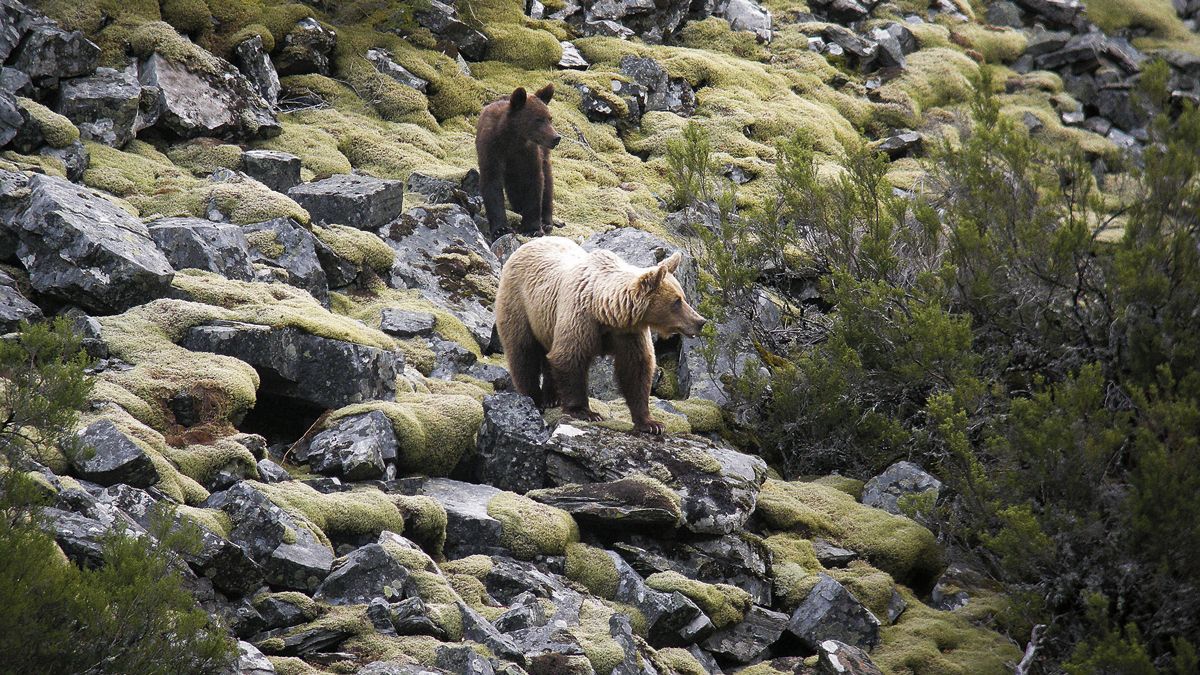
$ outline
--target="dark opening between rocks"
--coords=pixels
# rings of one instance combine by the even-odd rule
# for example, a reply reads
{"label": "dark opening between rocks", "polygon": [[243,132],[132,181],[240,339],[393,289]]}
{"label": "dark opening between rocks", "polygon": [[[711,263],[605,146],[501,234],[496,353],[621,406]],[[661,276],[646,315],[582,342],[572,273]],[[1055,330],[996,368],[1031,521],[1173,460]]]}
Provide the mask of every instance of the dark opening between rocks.
{"label": "dark opening between rocks", "polygon": [[256,406],[247,413],[239,427],[240,431],[262,435],[267,440],[268,448],[280,445],[289,446],[300,438],[326,410],[307,401],[270,393],[266,381],[267,374],[260,371],[264,384],[258,392]]}

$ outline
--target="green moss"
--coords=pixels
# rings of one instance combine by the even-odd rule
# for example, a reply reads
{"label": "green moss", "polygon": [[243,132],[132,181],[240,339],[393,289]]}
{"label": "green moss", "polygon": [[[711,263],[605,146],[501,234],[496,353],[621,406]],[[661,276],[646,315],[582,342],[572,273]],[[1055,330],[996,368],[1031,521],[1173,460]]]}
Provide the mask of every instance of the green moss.
{"label": "green moss", "polygon": [[688,650],[680,648],[664,648],[656,651],[655,659],[660,669],[665,669],[676,675],[708,675],[708,671],[704,667]]}
{"label": "green moss", "polygon": [[[275,670],[277,675],[320,675],[324,672],[317,669],[307,663],[298,657],[285,657],[272,655],[267,657]],[[279,648],[282,648],[282,640],[278,640]]]}
{"label": "green moss", "polygon": [[25,155],[11,151],[0,152],[0,168],[10,171],[42,173],[48,175],[62,178],[66,178],[66,168],[64,163],[57,158],[42,154],[32,155]]}
{"label": "green moss", "polygon": [[890,575],[860,560],[851,562],[847,567],[828,570],[828,574],[843,585],[883,623],[887,622],[888,608],[896,588],[895,582]]}
{"label": "green moss", "polygon": [[926,109],[966,101],[973,90],[971,82],[978,74],[978,64],[963,53],[949,48],[936,47],[921,50],[907,56],[907,67],[902,75],[877,90],[880,99],[908,105],[916,115]]}
{"label": "green moss", "polygon": [[645,580],[647,585],[656,590],[667,592],[678,591],[692,600],[705,611],[716,627],[720,628],[741,622],[752,603],[751,596],[745,590],[726,584],[710,584],[690,579],[676,572],[668,571],[653,574]]}
{"label": "green moss", "polygon": [[795,531],[808,536],[822,536],[859,553],[873,564],[899,578],[919,584],[929,583],[942,569],[941,550],[932,532],[908,519],[859,504],[853,497],[833,488],[816,484],[767,480],[760,491],[756,512],[772,529]]}
{"label": "green moss", "polygon": [[201,508],[196,508],[184,505],[176,506],[176,513],[182,518],[197,524],[222,537],[227,539],[233,527],[229,516],[219,509]]}
{"label": "green moss", "polygon": [[503,492],[491,498],[487,506],[488,515],[501,522],[501,541],[517,558],[527,560],[539,555],[563,555],[568,544],[579,541],[579,529],[571,515],[563,510],[541,504],[515,493]]}
{"label": "green moss", "polygon": [[773,535],[765,539],[764,543],[771,553],[772,568],[774,573],[774,585],[777,602],[788,611],[792,610],[802,602],[819,579],[818,574],[825,570],[817,559],[811,541],[791,533]]}
{"label": "green moss", "polygon": [[852,496],[856,500],[860,500],[864,489],[865,482],[851,477],[835,474],[819,477],[808,482],[829,487],[840,491]]}
{"label": "green moss", "polygon": [[624,648],[611,635],[610,621],[614,613],[609,607],[590,599],[585,599],[580,610],[580,622],[578,626],[568,629],[571,634],[575,636],[597,675],[608,675],[625,660]]}
{"label": "green moss", "polygon": [[279,241],[277,233],[273,230],[260,230],[258,231],[246,233],[246,239],[251,248],[255,249],[264,255],[271,258],[278,258],[284,255],[285,251],[281,242]]}
{"label": "green moss", "polygon": [[537,22],[527,22],[520,4],[509,0],[470,0],[459,7],[462,14],[479,22],[479,27],[489,38],[487,59],[505,62],[529,70],[544,70],[553,69],[562,57],[562,50],[557,36],[539,26]]}
{"label": "green moss", "polygon": [[205,0],[162,0],[161,5],[162,19],[181,32],[191,34],[197,34],[212,30],[212,15]]}
{"label": "green moss", "polygon": [[129,46],[134,55],[146,57],[156,52],[170,61],[182,64],[193,71],[211,74],[219,73],[223,69],[220,59],[182,36],[168,23],[161,21],[153,21],[137,26],[129,35]]}
{"label": "green moss", "polygon": [[462,574],[471,576],[481,580],[485,578],[491,571],[494,565],[492,560],[489,556],[478,554],[452,561],[448,561],[440,566],[445,573]]}
{"label": "green moss", "polygon": [[382,273],[390,270],[395,258],[395,252],[379,237],[373,233],[351,227],[340,225],[329,225],[325,227],[314,226],[312,231],[315,236],[328,246],[340,257],[362,268],[370,268]]}
{"label": "green moss", "polygon": [[302,177],[306,180],[322,179],[336,174],[346,174],[351,172],[353,168],[348,160],[338,149],[337,139],[323,129],[294,121],[296,114],[286,114],[281,116],[282,133],[274,138],[255,141],[253,145],[257,148],[286,152],[301,157]]}
{"label": "green moss", "polygon": [[283,217],[291,218],[304,225],[310,223],[310,217],[307,211],[289,197],[274,191],[255,180],[239,176],[216,184],[207,190],[205,202],[211,201],[221,213],[235,224],[251,224]]}
{"label": "green moss", "polygon": [[404,519],[406,536],[436,555],[440,555],[446,538],[447,515],[443,506],[435,499],[423,496],[388,495]]}
{"label": "green moss", "polygon": [[373,488],[343,492],[324,494],[298,481],[287,481],[280,483],[265,484],[254,482],[253,486],[290,514],[301,516],[321,530],[317,536],[329,535],[347,537],[375,536],[386,530],[400,534],[404,531],[404,521],[398,509],[389,496]]}
{"label": "green moss", "polygon": [[1144,48],[1163,46],[1181,49],[1194,53],[1200,53],[1200,37],[1190,32],[1174,10],[1171,0],[1085,0],[1087,16],[1107,33],[1111,34],[1127,28],[1143,28],[1151,34],[1148,38],[1139,38],[1134,40],[1135,45]]}
{"label": "green moss", "polygon": [[242,151],[238,145],[225,144],[216,139],[206,138],[197,138],[184,143],[173,145],[167,149],[166,156],[174,164],[198,176],[207,176],[218,168],[239,169]]}
{"label": "green moss", "polygon": [[988,63],[1011,63],[1024,53],[1027,43],[1027,39],[1022,31],[1006,28],[989,27],[974,23],[963,23],[952,28],[952,39],[957,43],[978,51]]}
{"label": "green moss", "polygon": [[884,627],[881,632],[881,643],[872,653],[872,658],[883,671],[903,675],[947,675],[964,673],[995,674],[1011,672],[1011,664],[1020,659],[1021,652],[1011,641],[999,634],[971,624],[965,617],[953,612],[943,612],[924,606],[908,589],[900,588],[900,592],[908,606],[895,625]]}
{"label": "green moss", "polygon": [[476,433],[482,423],[483,413],[481,404],[472,398],[460,395],[400,394],[395,402],[377,401],[351,405],[335,411],[329,418],[329,422],[351,415],[355,415],[377,410],[383,412],[392,423],[398,445],[397,467],[401,473],[440,476],[448,475],[468,448],[473,447]]}
{"label": "green moss", "polygon": [[210,444],[198,445],[189,445],[182,449],[170,448],[164,453],[184,474],[202,484],[208,484],[221,470],[227,470],[236,475],[256,477],[256,459],[245,446],[230,438],[220,438]]}
{"label": "green moss", "polygon": [[615,564],[609,555],[604,550],[580,543],[571,543],[566,546],[565,576],[584,585],[596,596],[606,599],[611,599],[615,596],[619,581]]}
{"label": "green moss", "polygon": [[687,22],[680,31],[678,37],[679,44],[690,48],[722,52],[754,61],[766,61],[769,57],[767,49],[758,43],[754,34],[749,31],[733,31],[725,19],[709,17],[703,20]]}
{"label": "green moss", "polygon": [[30,99],[22,97],[17,97],[18,104],[39,127],[42,135],[49,146],[56,148],[62,148],[70,145],[79,139],[80,135],[77,128],[69,119]]}
{"label": "green moss", "polygon": [[691,398],[684,400],[672,401],[670,404],[685,415],[693,433],[712,433],[724,431],[726,427],[721,408],[714,402],[706,399]]}

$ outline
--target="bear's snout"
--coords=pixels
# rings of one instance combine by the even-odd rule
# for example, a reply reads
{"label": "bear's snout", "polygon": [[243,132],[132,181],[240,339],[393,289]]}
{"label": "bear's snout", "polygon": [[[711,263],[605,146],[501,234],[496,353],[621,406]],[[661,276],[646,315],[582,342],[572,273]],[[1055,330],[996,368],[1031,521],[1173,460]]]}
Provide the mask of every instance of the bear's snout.
{"label": "bear's snout", "polygon": [[704,327],[707,323],[707,319],[699,316],[685,332],[690,337],[695,337],[699,335]]}
{"label": "bear's snout", "polygon": [[549,140],[547,145],[550,149],[557,147],[560,143],[562,139],[561,135],[556,135]]}

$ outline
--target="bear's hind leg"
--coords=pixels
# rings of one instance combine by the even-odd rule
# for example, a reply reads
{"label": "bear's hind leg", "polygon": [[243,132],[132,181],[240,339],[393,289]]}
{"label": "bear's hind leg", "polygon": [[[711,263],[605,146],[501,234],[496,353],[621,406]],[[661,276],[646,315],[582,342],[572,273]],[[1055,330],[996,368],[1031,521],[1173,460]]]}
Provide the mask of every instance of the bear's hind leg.
{"label": "bear's hind leg", "polygon": [[539,344],[526,321],[519,325],[499,324],[501,339],[513,384],[518,393],[531,397],[537,406],[542,407],[544,397],[540,386],[542,369],[546,353],[544,348]]}
{"label": "bear's hind leg", "polygon": [[541,365],[542,381],[541,385],[543,402],[543,407],[547,408],[551,408],[559,406],[561,402],[559,396],[558,391],[548,359],[543,357]]}
{"label": "bear's hind leg", "polygon": [[604,418],[591,410],[589,406],[587,377],[589,364],[599,350],[599,337],[594,335],[582,336],[569,336],[556,335],[554,343],[555,347],[547,356],[556,388],[562,402],[563,412],[575,418],[587,421],[597,421]]}
{"label": "bear's hind leg", "polygon": [[664,432],[664,425],[651,417],[648,405],[653,375],[656,366],[652,342],[648,330],[638,334],[613,336],[611,352],[614,358],[615,374],[618,386],[630,410],[635,430],[658,435]]}

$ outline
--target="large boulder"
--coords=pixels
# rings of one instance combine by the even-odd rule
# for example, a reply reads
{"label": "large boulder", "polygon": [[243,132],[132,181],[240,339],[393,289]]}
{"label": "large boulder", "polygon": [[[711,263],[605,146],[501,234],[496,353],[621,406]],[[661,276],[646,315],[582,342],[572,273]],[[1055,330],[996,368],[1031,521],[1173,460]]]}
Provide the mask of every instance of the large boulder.
{"label": "large boulder", "polygon": [[321,303],[327,305],[329,300],[329,282],[318,253],[318,249],[325,249],[326,245],[319,240],[309,231],[290,218],[283,217],[244,226],[243,230],[251,248],[251,261],[273,269],[267,273],[268,278],[275,278],[307,291]]}
{"label": "large boulder", "polygon": [[501,541],[501,522],[488,513],[487,505],[492,498],[502,492],[497,488],[442,478],[406,478],[389,483],[389,490],[408,495],[419,495],[433,498],[443,507],[447,514],[446,537],[444,552],[449,560],[476,554],[508,553]]}
{"label": "large boulder", "polygon": [[314,599],[334,605],[367,604],[378,597],[399,595],[409,579],[409,571],[392,557],[383,546],[377,543],[371,543],[356,549],[343,559],[336,561],[334,569],[317,588],[313,595]]}
{"label": "large boulder", "polygon": [[726,534],[743,525],[754,510],[759,487],[766,477],[766,463],[760,458],[743,454],[722,443],[693,436],[672,436],[665,439],[620,432],[596,426],[582,427],[560,424],[553,433],[557,441],[547,459],[547,475],[553,485],[603,482],[641,474],[657,478],[679,495],[685,528],[697,533]]}
{"label": "large boulder", "polygon": [[315,223],[340,224],[367,230],[376,230],[398,218],[403,208],[404,185],[402,181],[350,174],[338,174],[322,180],[298,185],[289,189],[287,194],[309,213]]}
{"label": "large boulder", "polygon": [[118,312],[165,294],[175,272],[150,238],[147,228],[137,219],[94,191],[73,184],[63,179],[39,174],[29,178],[29,200],[8,228],[17,241],[16,255],[29,272],[31,285],[37,291],[100,313]]}
{"label": "large boulder", "polygon": [[80,446],[71,459],[76,474],[81,478],[107,486],[121,483],[136,487],[149,487],[159,481],[159,475],[150,457],[142,448],[123,433],[110,420],[100,420],[83,429],[77,436]]}
{"label": "large boulder", "polygon": [[149,235],[175,269],[198,269],[214,272],[230,279],[247,281],[254,280],[254,269],[251,263],[249,244],[241,227],[225,223],[219,223],[192,217],[158,219],[148,224]]}
{"label": "large boulder", "polygon": [[47,19],[29,21],[28,31],[8,61],[10,65],[25,73],[39,86],[53,86],[59,79],[85,75],[95,70],[100,54],[100,48],[78,31],[65,31]]}
{"label": "large boulder", "polygon": [[789,622],[788,615],[755,605],[750,608],[741,622],[719,630],[704,641],[704,648],[717,656],[740,663],[751,663],[757,661],[781,637]]}
{"label": "large boulder", "polygon": [[157,52],[139,62],[139,80],[142,86],[155,92],[146,121],[153,119],[155,128],[183,138],[203,136],[248,139],[278,135],[282,128],[270,105],[242,74],[229,63],[215,57],[216,71],[209,72],[172,61]]}
{"label": "large boulder", "polygon": [[243,547],[249,556],[263,568],[266,578],[273,586],[302,591],[313,591],[329,575],[334,559],[332,551],[318,540],[309,527],[303,526],[247,482],[241,481],[224,491],[212,494],[205,503],[205,507],[222,509],[234,525],[229,533],[229,540]]}
{"label": "large boulder", "polygon": [[397,455],[397,444],[392,424],[384,414],[377,410],[365,414],[349,416],[342,418],[325,430],[317,434],[302,448],[297,448],[296,459],[307,462],[314,471],[327,475],[334,475],[350,481],[365,480],[384,477],[390,463],[394,465]]}
{"label": "large boulder", "polygon": [[292,327],[279,328],[236,322],[221,322],[191,328],[179,343],[188,349],[223,354],[247,362],[257,370],[262,378],[262,391],[325,408],[334,408],[370,400],[394,400],[396,379],[403,366],[393,352],[349,342],[316,336]]}
{"label": "large boulder", "polygon": [[485,397],[483,403],[484,421],[478,435],[475,461],[470,463],[474,479],[502,489],[521,493],[545,486],[546,459],[551,432],[531,398],[512,392],[506,392]]}
{"label": "large boulder", "polygon": [[93,75],[63,81],[60,86],[57,111],[72,121],[79,129],[81,138],[94,141],[115,147],[122,147],[133,138],[139,111],[141,85],[131,73],[107,68],[99,68]]}
{"label": "large boulder", "polygon": [[792,614],[788,628],[809,650],[817,650],[823,641],[835,640],[868,650],[879,642],[880,621],[841,584],[828,575],[821,574],[818,582]]}
{"label": "large boulder", "polygon": [[883,473],[870,479],[865,485],[862,500],[863,504],[882,509],[897,515],[904,515],[903,501],[906,497],[910,499],[929,494],[929,499],[936,501],[943,483],[912,462],[900,461],[888,467]]}
{"label": "large boulder", "polygon": [[492,310],[500,265],[476,226],[469,212],[456,204],[411,208],[378,232],[397,254],[388,281],[393,287],[417,289],[426,299],[452,313],[465,325],[481,348],[486,348],[491,340],[494,317]]}
{"label": "large boulder", "polygon": [[17,47],[28,29],[32,16],[30,11],[19,0],[0,0],[0,62],[4,62]]}

